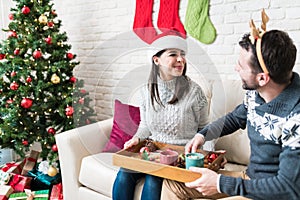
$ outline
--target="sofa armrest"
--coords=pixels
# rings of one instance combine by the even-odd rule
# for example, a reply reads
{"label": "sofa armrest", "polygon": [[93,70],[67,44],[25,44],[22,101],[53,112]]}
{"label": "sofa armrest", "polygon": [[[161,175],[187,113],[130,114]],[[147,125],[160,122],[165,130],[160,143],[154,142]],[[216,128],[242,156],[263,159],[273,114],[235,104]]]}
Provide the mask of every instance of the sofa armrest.
{"label": "sofa armrest", "polygon": [[78,199],[79,195],[78,193],[80,185],[78,180],[81,164],[83,158],[89,155],[100,153],[109,139],[109,137],[112,127],[112,123],[113,119],[112,118],[95,123],[81,127],[66,131],[55,136],[58,149],[63,186],[64,187],[63,191],[64,199],[67,200],[74,200]]}

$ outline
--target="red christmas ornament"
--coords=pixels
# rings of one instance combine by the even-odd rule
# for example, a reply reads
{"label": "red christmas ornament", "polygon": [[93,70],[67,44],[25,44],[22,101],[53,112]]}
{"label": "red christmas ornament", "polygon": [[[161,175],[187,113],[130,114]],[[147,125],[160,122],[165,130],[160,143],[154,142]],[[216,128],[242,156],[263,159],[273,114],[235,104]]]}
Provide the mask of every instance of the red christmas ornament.
{"label": "red christmas ornament", "polygon": [[5,54],[0,54],[0,60],[4,59],[5,58]]}
{"label": "red christmas ornament", "polygon": [[29,144],[27,140],[23,140],[22,143],[25,147],[26,146]]}
{"label": "red christmas ornament", "polygon": [[19,86],[18,83],[16,83],[15,81],[10,84],[10,89],[13,90],[17,90]]}
{"label": "red christmas ornament", "polygon": [[23,98],[21,101],[21,107],[25,108],[26,109],[30,108],[32,106],[33,102],[33,100],[29,98]]}
{"label": "red christmas ornament", "polygon": [[55,24],[51,21],[50,21],[47,23],[48,27],[52,28],[54,25]]}
{"label": "red christmas ornament", "polygon": [[51,43],[52,45],[52,38],[51,37],[47,37],[46,39],[45,37],[45,42],[50,45]]}
{"label": "red christmas ornament", "polygon": [[13,20],[14,19],[14,15],[10,13],[8,16],[9,20]]}
{"label": "red christmas ornament", "polygon": [[86,123],[87,125],[91,123],[92,122],[88,119],[86,119]]}
{"label": "red christmas ornament", "polygon": [[30,12],[30,8],[26,6],[25,5],[22,9],[22,13],[25,14],[29,14]]}
{"label": "red christmas ornament", "polygon": [[12,72],[11,72],[10,76],[11,74],[11,78],[12,77],[16,76],[18,74],[14,71]]}
{"label": "red christmas ornament", "polygon": [[75,83],[77,80],[73,75],[70,79],[71,84],[72,83]]}
{"label": "red christmas ornament", "polygon": [[57,152],[58,150],[57,146],[58,145],[54,144],[51,149],[53,150],[51,151]]}
{"label": "red christmas ornament", "polygon": [[50,134],[55,135],[56,131],[55,129],[51,127],[52,128],[49,128],[47,132]]}
{"label": "red christmas ornament", "polygon": [[81,98],[78,100],[79,104],[84,104],[84,98]]}
{"label": "red christmas ornament", "polygon": [[87,93],[86,92],[86,90],[82,89],[79,91],[83,94]]}
{"label": "red christmas ornament", "polygon": [[26,79],[27,84],[28,83],[32,82],[32,79],[29,75]]}
{"label": "red christmas ornament", "polygon": [[17,33],[16,32],[11,30],[11,31],[8,32],[8,38],[13,37],[17,38]]}
{"label": "red christmas ornament", "polygon": [[69,60],[73,59],[74,55],[71,53],[67,53],[66,55]]}
{"label": "red christmas ornament", "polygon": [[14,50],[14,55],[19,55],[20,51],[21,50],[17,48],[17,49]]}
{"label": "red christmas ornament", "polygon": [[65,110],[65,114],[68,116],[72,116],[74,112],[74,108],[71,106],[67,106]]}
{"label": "red christmas ornament", "polygon": [[33,52],[33,56],[36,60],[37,59],[41,58],[42,55],[41,51],[37,50]]}

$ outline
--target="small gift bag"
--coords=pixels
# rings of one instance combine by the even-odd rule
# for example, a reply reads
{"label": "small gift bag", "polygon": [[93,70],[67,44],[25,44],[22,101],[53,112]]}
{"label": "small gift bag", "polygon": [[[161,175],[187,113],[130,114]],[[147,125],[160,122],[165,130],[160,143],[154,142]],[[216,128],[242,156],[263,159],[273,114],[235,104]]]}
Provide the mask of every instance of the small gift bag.
{"label": "small gift bag", "polygon": [[57,184],[53,185],[50,196],[50,199],[48,200],[63,200],[63,192],[62,183]]}
{"label": "small gift bag", "polygon": [[0,185],[0,200],[7,200],[9,196],[9,195],[13,193],[13,188],[11,186],[5,185]]}
{"label": "small gift bag", "polygon": [[30,153],[29,157],[26,158],[26,161],[24,167],[22,169],[21,175],[27,175],[28,172],[32,170],[35,166],[40,153],[40,152],[33,150],[31,150]]}
{"label": "small gift bag", "polygon": [[49,190],[43,190],[37,191],[25,190],[25,192],[19,193],[14,193],[9,196],[9,200],[29,200],[27,199],[34,200],[48,200],[49,196]]}

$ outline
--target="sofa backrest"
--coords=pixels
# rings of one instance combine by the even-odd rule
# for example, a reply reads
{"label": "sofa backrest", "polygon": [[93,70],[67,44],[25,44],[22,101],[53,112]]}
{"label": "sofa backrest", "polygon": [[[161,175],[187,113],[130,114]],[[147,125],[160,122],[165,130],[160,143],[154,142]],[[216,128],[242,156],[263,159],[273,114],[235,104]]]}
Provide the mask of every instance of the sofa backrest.
{"label": "sofa backrest", "polygon": [[[212,121],[230,112],[238,105],[242,103],[244,96],[245,92],[242,88],[240,80],[225,80],[219,81],[213,80],[215,81],[211,81],[211,90],[209,95],[211,95],[210,115]],[[249,163],[250,151],[249,139],[247,134],[247,130],[241,129],[232,134],[218,139],[215,146],[216,150],[221,149],[227,150],[226,157],[229,162],[232,162],[246,165]]]}

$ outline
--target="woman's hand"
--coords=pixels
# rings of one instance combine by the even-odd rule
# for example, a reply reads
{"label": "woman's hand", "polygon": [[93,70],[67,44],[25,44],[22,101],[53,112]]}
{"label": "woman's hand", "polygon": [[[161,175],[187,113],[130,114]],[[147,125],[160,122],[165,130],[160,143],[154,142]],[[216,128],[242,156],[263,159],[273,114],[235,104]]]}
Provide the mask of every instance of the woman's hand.
{"label": "woman's hand", "polygon": [[127,149],[138,144],[140,140],[138,137],[134,137],[132,138],[126,142],[125,141],[124,148],[125,149]]}
{"label": "woman's hand", "polygon": [[192,153],[196,152],[198,148],[199,148],[204,144],[205,140],[203,135],[198,133],[193,137],[193,139],[186,144],[185,149],[185,153],[189,153],[192,152]]}

